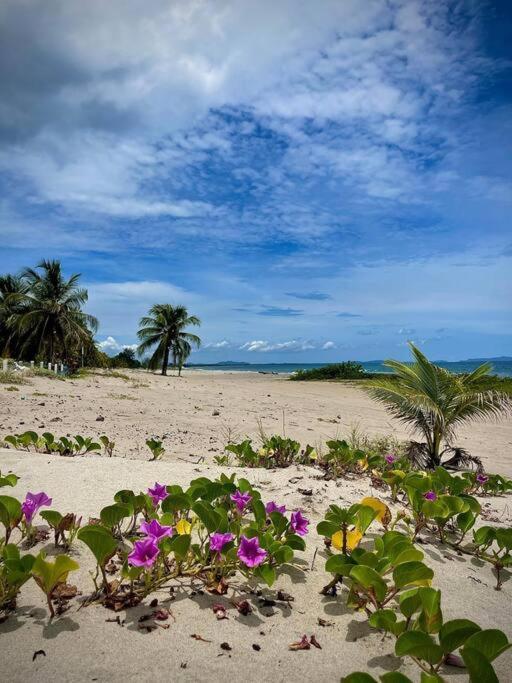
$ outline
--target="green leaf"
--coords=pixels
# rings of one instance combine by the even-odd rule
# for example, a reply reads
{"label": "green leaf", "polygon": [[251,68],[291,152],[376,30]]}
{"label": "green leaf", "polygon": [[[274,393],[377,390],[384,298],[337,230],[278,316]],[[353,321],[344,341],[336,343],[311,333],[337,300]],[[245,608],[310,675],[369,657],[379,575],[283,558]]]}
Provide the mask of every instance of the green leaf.
{"label": "green leaf", "polygon": [[40,514],[43,519],[48,522],[49,525],[54,528],[57,528],[63,518],[63,515],[57,511],[53,510],[43,510]]}
{"label": "green leaf", "polygon": [[69,573],[79,568],[78,563],[66,555],[58,555],[53,563],[45,560],[44,556],[41,552],[35,559],[31,572],[38,584],[47,595],[51,593],[58,583],[65,582]]}
{"label": "green leaf", "polygon": [[87,545],[94,555],[99,565],[104,566],[117,549],[117,543],[110,532],[105,528],[98,525],[88,525],[81,528],[77,535],[79,539]]}
{"label": "green leaf", "polygon": [[352,580],[356,582],[364,588],[368,590],[372,590],[377,600],[380,602],[385,598],[387,591],[387,584],[375,570],[367,566],[354,566],[351,570],[349,575]]}
{"label": "green leaf", "polygon": [[305,540],[301,537],[295,534],[288,534],[285,539],[286,544],[294,550],[304,551],[306,547]]}
{"label": "green leaf", "polygon": [[125,518],[131,516],[131,510],[130,506],[118,503],[111,505],[103,508],[100,513],[100,517],[102,524],[111,529],[116,526]]}
{"label": "green leaf", "polygon": [[192,502],[191,497],[184,493],[169,494],[161,503],[161,508],[163,512],[170,512],[187,511],[191,508]]}
{"label": "green leaf", "polygon": [[440,646],[436,644],[431,636],[421,631],[408,631],[401,634],[396,641],[395,650],[395,654],[400,657],[407,655],[419,658],[431,664],[437,664],[442,658],[443,652]]}
{"label": "green leaf", "polygon": [[354,560],[349,556],[340,554],[331,556],[327,561],[325,566],[325,570],[333,574],[338,574],[344,576],[348,576],[355,565]]}
{"label": "green leaf", "polygon": [[468,638],[464,646],[479,651],[490,663],[499,655],[511,646],[504,632],[497,629],[481,630],[475,633]]}
{"label": "green leaf", "polygon": [[397,637],[405,629],[405,621],[397,622],[397,615],[392,609],[379,609],[369,616],[369,624],[374,628],[381,629],[391,633]]}
{"label": "green leaf", "polygon": [[461,655],[469,674],[471,683],[499,683],[499,680],[491,664],[479,650],[469,647],[464,647],[461,651]]}
{"label": "green leaf", "polygon": [[393,571],[393,579],[396,587],[401,588],[408,586],[429,584],[434,575],[433,570],[423,563],[416,561],[399,564]]}
{"label": "green leaf", "polygon": [[383,674],[380,678],[381,683],[413,683],[410,678],[399,672],[390,672]]}
{"label": "green leaf", "polygon": [[0,522],[7,528],[11,528],[17,525],[21,519],[22,513],[21,508],[21,504],[15,497],[0,495]]}
{"label": "green leaf", "polygon": [[481,630],[479,626],[475,622],[465,619],[454,619],[444,623],[439,632],[439,640],[444,653],[447,654],[453,652],[458,648],[465,643],[468,638],[475,633]]}
{"label": "green leaf", "polygon": [[375,678],[368,674],[364,672],[354,672],[345,677],[341,678],[341,683],[378,683]]}
{"label": "green leaf", "polygon": [[214,509],[210,503],[203,501],[198,501],[193,504],[192,509],[207,529],[210,534],[216,531],[221,521],[221,517]]}
{"label": "green leaf", "polygon": [[419,589],[419,594],[422,605],[422,610],[419,616],[418,622],[419,628],[427,633],[435,633],[439,632],[443,622],[442,614],[440,605],[441,601],[441,591],[424,587]]}
{"label": "green leaf", "polygon": [[421,598],[419,592],[419,588],[415,588],[405,592],[400,595],[399,602],[400,609],[402,613],[406,618],[410,618],[421,606]]}
{"label": "green leaf", "polygon": [[181,534],[172,537],[169,545],[174,553],[177,560],[180,561],[184,560],[187,554],[190,547],[191,541],[191,536],[188,534]]}
{"label": "green leaf", "polygon": [[275,569],[266,564],[260,565],[255,573],[261,577],[270,588],[276,580],[276,574]]}
{"label": "green leaf", "polygon": [[476,516],[470,509],[468,511],[461,513],[457,516],[457,525],[463,533],[465,533],[474,526],[476,520]]}
{"label": "green leaf", "polygon": [[339,527],[336,523],[324,520],[317,525],[316,529],[318,534],[325,537],[330,538],[338,531],[339,531]]}
{"label": "green leaf", "polygon": [[4,476],[0,475],[0,487],[7,486],[14,487],[18,481],[19,477],[12,473],[5,475]]}
{"label": "green leaf", "polygon": [[282,545],[273,555],[275,560],[279,564],[288,563],[292,561],[293,557],[293,552],[292,548],[286,545]]}

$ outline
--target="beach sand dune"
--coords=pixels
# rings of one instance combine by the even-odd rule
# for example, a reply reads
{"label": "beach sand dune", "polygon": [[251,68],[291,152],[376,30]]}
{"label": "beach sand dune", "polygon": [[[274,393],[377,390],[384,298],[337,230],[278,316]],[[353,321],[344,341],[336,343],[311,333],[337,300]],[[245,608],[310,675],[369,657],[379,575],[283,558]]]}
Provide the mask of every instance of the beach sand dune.
{"label": "beach sand dune", "polygon": [[[221,454],[229,439],[240,439],[247,435],[258,439],[259,422],[267,434],[284,433],[305,445],[321,446],[328,439],[343,438],[356,426],[371,436],[392,435],[405,440],[409,433],[401,424],[390,418],[383,408],[367,396],[361,388],[349,383],[313,382],[290,382],[283,377],[244,372],[185,371],[183,377],[153,375],[147,372],[122,370],[128,379],[94,375],[82,379],[61,381],[35,377],[30,385],[21,385],[18,392],[7,392],[0,386],[0,436],[32,429],[39,432],[47,430],[56,434],[107,435],[116,442],[115,454],[119,457],[147,459],[149,454],[144,440],[152,436],[161,438],[166,449],[165,459],[173,460],[178,457],[194,463],[203,456],[210,463],[214,455]],[[477,422],[460,429],[457,443],[482,459],[489,470],[512,476],[512,418],[496,422]]]}
{"label": "beach sand dune", "polygon": [[[196,476],[216,477],[221,471],[237,473],[261,488],[263,499],[285,503],[290,511],[300,507],[311,520],[307,552],[298,555],[299,568],[289,568],[274,585],[296,598],[290,603],[267,604],[261,599],[276,592],[242,593],[253,605],[254,613],[241,617],[231,603],[234,593],[219,598],[189,584],[156,594],[160,604],[173,610],[169,628],[148,633],[140,627],[139,618],[151,612],[148,602],[117,616],[97,604],[79,610],[76,599],[67,613],[50,624],[43,595],[31,581],[23,589],[17,613],[0,626],[0,679],[8,681],[219,681],[228,679],[254,681],[336,681],[353,670],[367,670],[374,675],[399,668],[417,680],[418,671],[395,657],[393,640],[369,629],[363,616],[347,608],[343,597],[323,597],[318,593],[331,577],[324,572],[325,554],[322,540],[314,528],[332,502],[344,506],[372,494],[368,478],[324,482],[317,470],[305,466],[278,470],[221,468],[213,463],[213,456],[222,453],[228,438],[257,437],[259,421],[268,434],[283,433],[302,442],[317,445],[331,438],[345,436],[356,424],[368,434],[407,437],[407,432],[356,386],[337,383],[293,383],[281,378],[248,373],[221,373],[190,371],[183,378],[155,376],[144,372],[127,372],[128,379],[93,375],[79,380],[62,381],[38,378],[10,393],[0,386],[0,435],[32,429],[60,434],[107,435],[116,442],[115,458],[94,455],[70,458],[0,449],[0,470],[16,472],[21,478],[13,492],[20,499],[29,491],[46,491],[53,499],[53,508],[62,512],[75,511],[86,520],[108,504],[118,489],[145,490],[156,481],[186,485]],[[483,628],[502,627],[510,637],[511,581],[496,593],[490,567],[434,543],[424,546],[426,562],[435,570],[435,586],[442,588],[444,618],[466,617],[477,621]],[[481,457],[489,469],[511,475],[512,421],[481,423],[462,429],[458,443]],[[73,552],[81,567],[70,579],[86,595],[92,590],[92,555],[77,541]],[[512,522],[508,498],[482,499],[487,514],[505,524]],[[151,462],[144,441],[151,436],[162,437],[167,451],[162,461]],[[287,645],[313,633],[323,648],[293,653]],[[508,681],[512,657],[509,652],[497,661],[499,680]],[[218,622],[211,607],[216,601],[226,604],[229,618]],[[38,545],[51,555],[54,551],[49,541]],[[312,489],[312,496],[303,496],[298,489]],[[247,591],[242,581],[237,581],[238,590]],[[467,680],[458,670],[457,680]]]}

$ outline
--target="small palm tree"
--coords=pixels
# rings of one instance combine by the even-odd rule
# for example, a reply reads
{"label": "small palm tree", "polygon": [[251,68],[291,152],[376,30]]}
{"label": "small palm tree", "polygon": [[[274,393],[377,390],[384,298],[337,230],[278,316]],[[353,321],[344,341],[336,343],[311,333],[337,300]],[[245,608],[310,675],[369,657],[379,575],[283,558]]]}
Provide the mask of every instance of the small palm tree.
{"label": "small palm tree", "polygon": [[35,267],[43,272],[28,267],[20,274],[28,288],[20,304],[20,308],[11,318],[10,324],[22,340],[22,351],[37,355],[44,355],[53,363],[59,355],[63,360],[67,358],[70,352],[80,346],[89,344],[98,325],[97,318],[83,312],[82,307],[88,300],[88,294],[86,289],[78,287],[79,274],[72,275],[67,281],[63,276],[60,262],[56,260],[44,260]]}
{"label": "small palm tree", "polygon": [[181,366],[191,351],[191,345],[200,346],[201,341],[198,336],[184,331],[189,325],[199,326],[201,323],[198,317],[189,315],[185,306],[173,306],[169,304],[156,304],[149,310],[149,315],[140,319],[140,328],[137,334],[139,341],[138,352],[141,356],[156,345],[155,350],[149,361],[149,369],[155,369],[161,365],[161,374],[166,376],[170,355],[172,354],[174,367],[181,358]]}
{"label": "small palm tree", "polygon": [[[456,430],[462,423],[482,418],[497,418],[512,410],[512,398],[501,391],[486,388],[492,365],[486,362],[469,374],[455,374],[430,362],[414,345],[409,343],[415,361],[411,364],[388,360],[384,364],[395,372],[396,378],[372,381],[367,388],[371,396],[384,405],[389,413],[423,436],[424,443],[410,442],[409,455],[417,467],[434,468],[438,466],[457,467],[475,464],[482,467],[479,459],[452,445]],[[442,463],[442,455],[450,453],[451,457]]]}

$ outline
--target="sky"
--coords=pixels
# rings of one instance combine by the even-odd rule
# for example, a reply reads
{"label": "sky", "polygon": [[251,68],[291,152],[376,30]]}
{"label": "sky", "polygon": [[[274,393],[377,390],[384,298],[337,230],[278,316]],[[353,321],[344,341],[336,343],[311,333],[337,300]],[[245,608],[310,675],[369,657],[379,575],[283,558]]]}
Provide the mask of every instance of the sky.
{"label": "sky", "polygon": [[431,358],[451,360],[512,354],[512,5],[506,0],[186,0],[87,0],[2,0],[0,14],[0,271],[13,272],[47,258],[59,258],[67,275],[79,272],[89,293],[88,311],[99,317],[98,343],[110,354],[135,343],[138,320],[155,303],[183,304],[201,319],[202,346],[192,361],[307,362],[408,357],[407,340],[414,340]]}

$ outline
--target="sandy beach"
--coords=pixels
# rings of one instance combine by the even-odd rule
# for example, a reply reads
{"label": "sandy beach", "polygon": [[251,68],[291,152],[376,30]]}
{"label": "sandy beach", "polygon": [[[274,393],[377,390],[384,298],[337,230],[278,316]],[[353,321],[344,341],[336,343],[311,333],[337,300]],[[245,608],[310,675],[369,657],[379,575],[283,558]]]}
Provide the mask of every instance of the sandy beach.
{"label": "sandy beach", "polygon": [[[228,437],[257,436],[259,419],[267,433],[283,432],[296,439],[314,444],[345,434],[356,424],[371,435],[394,434],[402,439],[407,434],[357,387],[333,383],[291,383],[280,377],[253,374],[190,371],[181,379],[128,371],[129,379],[99,376],[63,381],[35,377],[16,392],[1,391],[1,434],[29,429],[96,436],[105,433],[116,441],[115,457],[91,456],[69,458],[1,449],[0,454],[1,472],[14,471],[21,477],[12,494],[22,498],[27,490],[43,490],[53,497],[53,508],[63,511],[74,510],[87,519],[112,501],[113,494],[121,488],[144,490],[155,481],[185,485],[198,476],[216,477],[222,470],[244,476],[261,488],[264,499],[279,499],[290,510],[301,508],[312,521],[306,553],[299,553],[298,566],[281,575],[272,590],[252,594],[242,580],[233,585],[250,601],[255,612],[243,618],[230,603],[237,592],[216,598],[187,581],[172,594],[167,590],[156,593],[160,605],[170,607],[173,617],[168,628],[147,633],[139,628],[139,618],[150,612],[149,601],[121,614],[118,624],[113,613],[96,604],[79,610],[79,597],[65,615],[49,623],[44,599],[32,581],[23,588],[16,614],[0,625],[2,673],[6,680],[122,681],[139,680],[219,681],[229,676],[255,681],[271,677],[275,681],[301,681],[320,676],[322,681],[334,681],[354,670],[368,670],[374,675],[397,669],[417,678],[413,664],[402,662],[393,655],[393,641],[368,628],[363,617],[347,608],[343,597],[323,597],[318,593],[331,577],[324,571],[325,553],[322,540],[314,529],[330,503],[349,504],[367,495],[378,495],[367,479],[323,481],[315,468],[297,466],[279,470],[223,468],[213,464],[213,455],[221,453]],[[493,589],[494,579],[489,566],[434,543],[424,546],[425,560],[435,571],[435,586],[442,588],[444,618],[466,617],[476,619],[483,628],[500,627],[510,635],[510,581],[499,594]],[[484,459],[488,468],[511,475],[510,450],[512,427],[511,420],[498,424],[478,424],[464,430],[459,442]],[[77,541],[71,551],[81,567],[71,578],[85,596],[91,588],[92,555]],[[507,498],[483,498],[485,517],[506,525],[512,518]],[[161,462],[149,462],[144,440],[150,436],[163,436],[167,451]],[[322,648],[293,653],[287,647],[304,634],[315,635]],[[512,661],[512,655],[506,654],[497,661],[497,671],[504,682]],[[218,601],[226,605],[229,618],[218,622],[211,607]],[[293,602],[264,603],[280,589],[293,596]],[[53,544],[48,540],[37,547],[54,554]],[[303,496],[298,490],[312,488],[312,496]],[[460,670],[449,670],[461,681]]]}
{"label": "sandy beach", "polygon": [[[38,432],[49,431],[59,436],[63,434],[94,436],[105,434],[117,444],[114,452],[117,457],[146,459],[150,456],[144,440],[153,436],[160,438],[166,449],[163,459],[196,462],[201,458],[211,463],[214,456],[222,453],[227,442],[248,436],[258,440],[259,422],[267,434],[283,433],[305,445],[310,444],[321,448],[327,439],[346,437],[356,427],[371,436],[392,435],[399,439],[408,439],[409,433],[402,425],[391,419],[384,409],[353,384],[332,382],[290,382],[284,377],[245,372],[228,372],[185,370],[183,377],[154,375],[143,371],[122,370],[129,379],[98,375],[66,381],[36,377],[27,385],[20,385],[17,392],[0,391],[0,434],[17,433],[32,429]],[[512,476],[512,418],[496,422],[476,422],[461,429],[456,443],[482,459],[488,470]]]}

